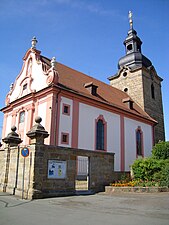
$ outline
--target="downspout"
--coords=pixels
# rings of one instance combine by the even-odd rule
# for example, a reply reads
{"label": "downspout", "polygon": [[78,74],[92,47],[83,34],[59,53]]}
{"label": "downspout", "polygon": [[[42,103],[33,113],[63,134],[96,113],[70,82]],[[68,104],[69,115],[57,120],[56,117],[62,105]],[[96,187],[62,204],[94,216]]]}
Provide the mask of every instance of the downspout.
{"label": "downspout", "polygon": [[59,114],[58,109],[59,108],[58,105],[59,101],[58,100],[59,94],[61,93],[61,89],[60,89],[56,96],[56,103],[55,107],[57,104],[56,111],[56,115],[54,115],[55,117],[54,133],[54,143],[56,146],[56,132],[60,132],[58,131],[57,130],[57,122],[59,122],[59,117],[58,119]]}

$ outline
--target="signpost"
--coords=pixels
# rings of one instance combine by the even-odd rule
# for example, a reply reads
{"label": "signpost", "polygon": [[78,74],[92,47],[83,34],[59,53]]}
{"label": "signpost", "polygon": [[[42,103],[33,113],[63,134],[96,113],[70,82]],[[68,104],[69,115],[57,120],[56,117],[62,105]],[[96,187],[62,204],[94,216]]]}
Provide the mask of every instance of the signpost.
{"label": "signpost", "polygon": [[29,156],[29,148],[25,147],[21,149],[21,154],[24,158]]}
{"label": "signpost", "polygon": [[25,147],[21,149],[21,154],[24,158],[23,169],[23,173],[22,188],[22,200],[24,197],[24,184],[25,170],[25,158],[29,156],[29,152],[30,152],[29,148]]}

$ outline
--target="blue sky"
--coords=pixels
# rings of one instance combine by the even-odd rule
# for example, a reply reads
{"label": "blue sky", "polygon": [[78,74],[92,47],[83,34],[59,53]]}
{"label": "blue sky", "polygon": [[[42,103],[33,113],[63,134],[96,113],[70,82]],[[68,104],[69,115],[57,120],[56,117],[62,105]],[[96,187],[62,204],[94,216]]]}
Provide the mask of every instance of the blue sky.
{"label": "blue sky", "polygon": [[[25,53],[31,46],[31,40],[34,35],[38,40],[37,49],[41,50],[41,54],[51,59],[54,55],[58,61],[68,66],[108,83],[107,77],[114,75],[117,71],[117,65],[119,58],[125,54],[123,42],[126,37],[129,28],[128,17],[128,11],[132,10],[133,13],[134,27],[142,41],[142,53],[151,60],[159,76],[163,77],[162,89],[164,108],[166,139],[169,140],[169,39],[169,27],[168,23],[169,19],[169,0],[163,0],[89,0],[7,0],[0,0],[0,26],[1,30],[0,41],[0,76],[1,80],[0,87],[0,108],[5,106],[4,101],[10,85],[19,73],[22,66],[22,59]],[[2,129],[3,119],[3,114],[0,112],[0,129]]]}

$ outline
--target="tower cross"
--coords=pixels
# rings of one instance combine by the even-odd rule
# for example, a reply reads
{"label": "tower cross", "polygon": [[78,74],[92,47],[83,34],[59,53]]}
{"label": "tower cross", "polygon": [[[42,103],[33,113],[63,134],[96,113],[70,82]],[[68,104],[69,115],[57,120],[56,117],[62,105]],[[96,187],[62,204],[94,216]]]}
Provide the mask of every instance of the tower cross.
{"label": "tower cross", "polygon": [[132,20],[133,15],[132,11],[129,11],[128,17],[129,19],[130,29],[133,29],[133,18]]}

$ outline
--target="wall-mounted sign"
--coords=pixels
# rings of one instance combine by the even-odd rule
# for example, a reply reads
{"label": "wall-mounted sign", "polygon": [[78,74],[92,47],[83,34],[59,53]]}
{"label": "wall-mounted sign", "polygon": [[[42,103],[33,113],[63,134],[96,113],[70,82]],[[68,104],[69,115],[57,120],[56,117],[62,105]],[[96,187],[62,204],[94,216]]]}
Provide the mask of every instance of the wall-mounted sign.
{"label": "wall-mounted sign", "polygon": [[48,178],[57,179],[62,179],[66,178],[66,161],[50,160],[48,160]]}
{"label": "wall-mounted sign", "polygon": [[25,147],[21,149],[21,155],[24,157],[28,157],[29,155],[29,148]]}

